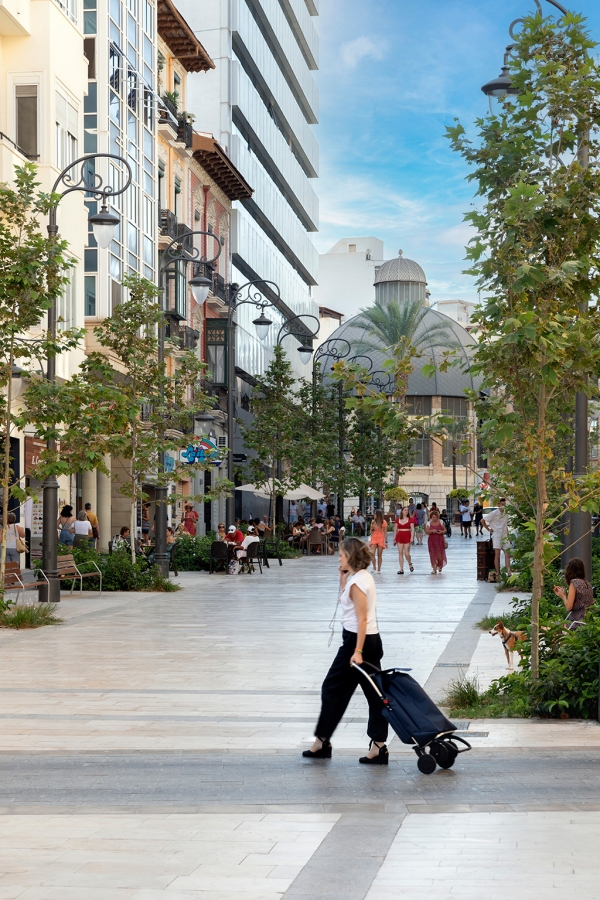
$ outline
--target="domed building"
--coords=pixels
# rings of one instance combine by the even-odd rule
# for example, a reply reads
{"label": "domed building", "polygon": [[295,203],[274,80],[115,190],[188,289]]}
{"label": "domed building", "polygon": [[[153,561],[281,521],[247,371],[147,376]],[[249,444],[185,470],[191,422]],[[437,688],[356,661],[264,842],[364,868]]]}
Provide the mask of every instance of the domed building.
{"label": "domed building", "polygon": [[[398,257],[382,264],[375,270],[375,289],[376,303],[384,307],[391,302],[413,302],[419,300],[428,305],[418,331],[424,351],[420,359],[415,360],[414,369],[409,377],[406,401],[409,411],[415,415],[435,417],[440,414],[473,421],[474,411],[464,392],[479,389],[481,381],[470,372],[470,362],[475,340],[462,326],[448,316],[428,307],[429,297],[425,272],[418,263],[403,256],[401,250]],[[370,370],[371,385],[391,395],[395,388],[385,364],[390,354],[384,349],[371,349],[378,340],[369,332],[368,325],[360,314],[351,318],[332,333],[319,349],[316,356],[323,373],[328,373],[338,359],[353,359]],[[401,478],[399,483],[415,501],[436,502],[439,508],[448,507],[447,494],[453,487],[452,450],[446,442],[423,435],[414,444],[414,464]],[[469,453],[457,458],[457,486],[472,490],[480,484],[484,466],[474,442]],[[450,348],[455,349],[461,364],[442,372],[439,367],[445,351]],[[422,367],[430,362],[437,366],[432,378],[423,374]],[[347,504],[355,503],[355,498],[348,498]]]}

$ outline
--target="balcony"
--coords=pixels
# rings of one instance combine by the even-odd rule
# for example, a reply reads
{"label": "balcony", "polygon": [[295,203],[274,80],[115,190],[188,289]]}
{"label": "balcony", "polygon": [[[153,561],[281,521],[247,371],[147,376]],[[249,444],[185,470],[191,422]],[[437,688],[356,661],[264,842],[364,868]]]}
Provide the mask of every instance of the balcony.
{"label": "balcony", "polygon": [[178,142],[184,144],[187,149],[191,148],[193,144],[193,127],[191,122],[188,118],[186,113],[178,117],[178,129],[177,133],[178,137]]}
{"label": "balcony", "polygon": [[[169,95],[165,94],[160,98],[162,103],[166,109],[173,117],[173,118],[178,119],[179,114],[177,104]],[[163,110],[160,110],[161,118],[163,118]]]}
{"label": "balcony", "polygon": [[186,325],[184,326],[180,326],[179,331],[179,341],[180,349],[185,350],[195,350],[200,336],[199,332]]}
{"label": "balcony", "polygon": [[173,239],[178,237],[179,235],[177,219],[174,213],[167,209],[161,210],[160,211],[159,225],[160,235],[166,237]]}

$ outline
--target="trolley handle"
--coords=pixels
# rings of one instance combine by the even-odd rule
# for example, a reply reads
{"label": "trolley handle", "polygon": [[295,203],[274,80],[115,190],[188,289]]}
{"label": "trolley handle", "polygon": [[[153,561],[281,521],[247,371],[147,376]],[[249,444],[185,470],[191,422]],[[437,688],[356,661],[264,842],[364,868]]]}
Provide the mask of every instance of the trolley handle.
{"label": "trolley handle", "polygon": [[[384,696],[381,692],[378,687],[370,676],[361,666],[356,663],[352,662],[351,665],[357,669],[368,681],[378,696],[386,706],[390,702]],[[380,671],[377,667],[372,665],[373,664],[363,662],[362,666],[366,665],[370,665],[375,671],[380,672]]]}

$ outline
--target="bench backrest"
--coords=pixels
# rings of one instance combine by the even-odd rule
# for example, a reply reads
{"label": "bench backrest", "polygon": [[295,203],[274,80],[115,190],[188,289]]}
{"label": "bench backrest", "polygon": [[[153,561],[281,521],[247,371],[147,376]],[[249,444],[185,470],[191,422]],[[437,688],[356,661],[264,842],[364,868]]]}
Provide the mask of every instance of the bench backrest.
{"label": "bench backrest", "polygon": [[71,554],[58,556],[57,561],[57,569],[59,574],[69,574],[71,573],[76,574],[77,570],[76,563],[73,555]]}
{"label": "bench backrest", "polygon": [[6,562],[5,564],[4,585],[4,589],[8,589],[12,587],[20,587],[22,579],[21,576],[21,570],[18,563]]}

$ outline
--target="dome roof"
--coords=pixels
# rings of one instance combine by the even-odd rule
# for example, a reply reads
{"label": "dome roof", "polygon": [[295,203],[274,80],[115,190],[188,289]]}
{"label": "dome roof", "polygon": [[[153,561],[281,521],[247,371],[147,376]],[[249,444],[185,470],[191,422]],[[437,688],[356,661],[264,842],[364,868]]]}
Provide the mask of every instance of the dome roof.
{"label": "dome roof", "polygon": [[386,262],[380,267],[376,274],[375,280],[375,284],[386,282],[414,282],[426,284],[426,277],[424,272],[420,265],[414,261],[403,257],[401,249],[396,258]]}
{"label": "dome roof", "polygon": [[[423,356],[415,361],[414,369],[409,377],[407,395],[457,397],[465,397],[465,390],[480,390],[481,380],[470,373],[471,352],[476,342],[462,326],[447,316],[431,308],[426,308],[420,330],[423,335],[421,345],[424,349]],[[347,361],[354,357],[359,364],[370,368],[372,385],[389,394],[394,393],[389,372],[385,368],[385,362],[390,354],[384,350],[372,350],[365,345],[375,343],[375,339],[368,333],[359,315],[350,319],[333,332],[319,349],[316,356],[326,380],[334,363],[343,358]],[[457,346],[457,357],[462,362],[460,366],[452,366],[446,371],[440,371],[443,354],[450,343]],[[428,336],[432,327],[441,323],[446,324],[449,340],[441,346],[435,339],[430,342]],[[436,364],[436,371],[431,378],[422,373],[423,366],[430,363]]]}

